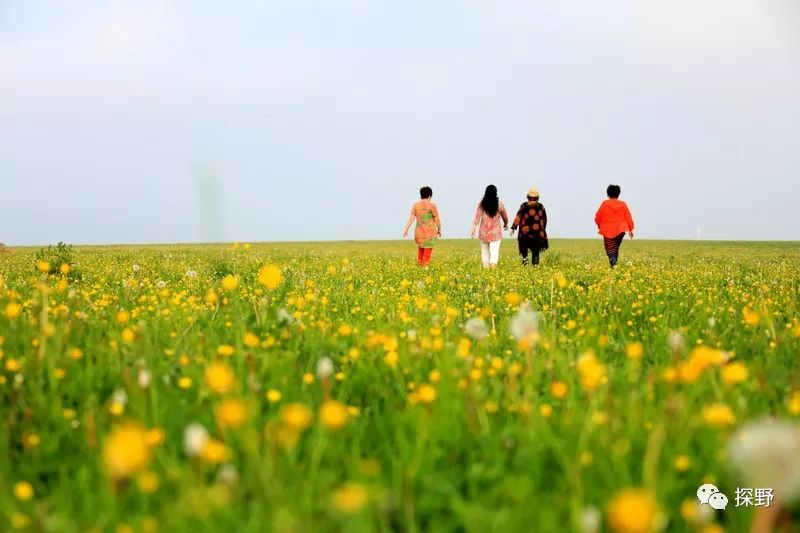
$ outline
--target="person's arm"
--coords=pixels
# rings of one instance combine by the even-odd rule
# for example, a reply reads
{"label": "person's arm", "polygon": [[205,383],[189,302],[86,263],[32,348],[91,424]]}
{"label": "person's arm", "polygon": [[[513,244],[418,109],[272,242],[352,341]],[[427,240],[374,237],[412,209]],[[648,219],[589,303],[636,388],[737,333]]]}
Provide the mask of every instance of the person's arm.
{"label": "person's arm", "polygon": [[542,229],[545,230],[546,230],[547,224],[547,215],[546,210],[543,205],[542,208]]}
{"label": "person's arm", "polygon": [[595,223],[599,229],[602,219],[604,205],[602,203],[601,205],[598,209],[595,215]]}
{"label": "person's arm", "polygon": [[517,230],[521,223],[524,212],[523,211],[523,206],[522,208],[521,206],[516,215],[511,227],[511,234],[510,232],[511,237],[513,237],[516,230]]}
{"label": "person's arm", "polygon": [[628,234],[631,239],[635,238],[634,237],[634,222],[631,214],[629,209],[626,204],[625,212],[626,220],[628,224],[629,230]]}
{"label": "person's arm", "polygon": [[479,204],[474,218],[470,234],[470,238],[475,238],[475,233],[476,229],[479,225],[482,217],[482,210]]}
{"label": "person's arm", "polygon": [[501,203],[500,202],[499,209],[504,225],[504,230],[508,230],[508,217],[507,212],[503,204]]}
{"label": "person's arm", "polygon": [[407,221],[403,234],[403,238],[405,238],[408,236],[408,232],[415,219],[415,215],[412,208],[412,211]]}
{"label": "person's arm", "polygon": [[433,208],[433,214],[435,222],[437,226],[437,233],[440,238],[442,234],[442,227],[440,218],[438,210],[438,208],[434,203]]}

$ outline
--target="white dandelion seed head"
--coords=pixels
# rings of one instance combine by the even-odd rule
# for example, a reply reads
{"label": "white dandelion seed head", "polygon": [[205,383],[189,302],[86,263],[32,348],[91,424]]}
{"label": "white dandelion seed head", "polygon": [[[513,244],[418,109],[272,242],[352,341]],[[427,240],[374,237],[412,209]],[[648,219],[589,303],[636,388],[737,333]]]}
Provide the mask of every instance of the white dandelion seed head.
{"label": "white dandelion seed head", "polygon": [[187,277],[192,279],[197,277],[198,273],[196,271],[189,269],[188,271],[187,269],[186,275]]}
{"label": "white dandelion seed head", "polygon": [[464,326],[464,330],[467,335],[476,340],[484,339],[488,334],[488,328],[485,322],[481,318],[473,317],[466,322]]}
{"label": "white dandelion seed head", "polygon": [[800,424],[769,418],[763,418],[744,425],[731,438],[727,448],[729,465],[737,472],[746,487],[768,487],[774,489],[774,494],[784,502],[790,502],[800,497]]}
{"label": "white dandelion seed head", "polygon": [[334,366],[333,362],[330,357],[325,356],[320,359],[317,364],[316,370],[316,374],[319,379],[325,379],[330,377],[334,372]]}
{"label": "white dandelion seed head", "polygon": [[117,389],[112,395],[112,402],[122,405],[126,405],[128,399],[126,390],[121,389]]}
{"label": "white dandelion seed head", "polygon": [[674,330],[669,332],[667,339],[667,344],[671,350],[676,351],[681,349],[684,345],[684,337],[682,333],[678,331]]}
{"label": "white dandelion seed head", "polygon": [[137,272],[141,270],[140,269],[141,267],[137,264],[133,264],[131,268],[132,268],[133,272]]}
{"label": "white dandelion seed head", "polygon": [[531,308],[530,304],[526,302],[520,307],[510,323],[509,329],[511,334],[518,340],[530,337],[538,333],[538,313]]}
{"label": "white dandelion seed head", "polygon": [[202,450],[205,446],[209,439],[209,435],[206,429],[199,423],[193,423],[186,427],[184,434],[184,450],[187,456],[194,457],[200,454]]}
{"label": "white dandelion seed head", "polygon": [[138,384],[140,388],[145,389],[149,387],[151,382],[151,378],[152,376],[150,371],[145,368],[139,369],[138,378]]}
{"label": "white dandelion seed head", "polygon": [[156,287],[159,289],[162,289],[166,287],[166,282],[162,280],[160,280],[156,283]]}
{"label": "white dandelion seed head", "polygon": [[409,329],[406,333],[408,340],[412,341],[416,340],[417,336],[417,332],[413,329]]}
{"label": "white dandelion seed head", "polygon": [[217,478],[219,482],[228,485],[235,485],[239,478],[238,472],[235,466],[231,464],[222,464],[217,473]]}
{"label": "white dandelion seed head", "polygon": [[587,506],[582,511],[580,521],[582,533],[596,533],[600,531],[601,519],[601,513],[595,506]]}

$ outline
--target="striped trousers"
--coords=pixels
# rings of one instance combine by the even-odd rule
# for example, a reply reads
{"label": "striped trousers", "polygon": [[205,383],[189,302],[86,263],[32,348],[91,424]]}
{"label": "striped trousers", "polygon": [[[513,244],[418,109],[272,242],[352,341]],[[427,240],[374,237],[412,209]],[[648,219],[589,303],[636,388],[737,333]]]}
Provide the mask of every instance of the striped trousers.
{"label": "striped trousers", "polygon": [[604,237],[604,245],[605,251],[608,257],[610,265],[612,268],[616,266],[618,259],[619,249],[625,234],[624,232],[614,237]]}

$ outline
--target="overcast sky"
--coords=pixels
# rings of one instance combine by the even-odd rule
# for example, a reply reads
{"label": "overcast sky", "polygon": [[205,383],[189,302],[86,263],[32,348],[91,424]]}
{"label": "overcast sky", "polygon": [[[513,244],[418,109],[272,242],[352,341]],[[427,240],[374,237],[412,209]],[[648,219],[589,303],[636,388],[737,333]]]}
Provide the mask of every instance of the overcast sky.
{"label": "overcast sky", "polygon": [[530,185],[540,188],[553,237],[594,237],[593,215],[609,182],[621,184],[642,238],[696,238],[698,229],[709,239],[800,239],[800,0],[547,0],[511,1],[425,0],[123,1],[0,0],[0,241],[10,244],[167,242],[398,238],[420,185],[432,185],[448,237],[467,236],[473,212],[486,184],[496,184],[509,210],[515,210]]}

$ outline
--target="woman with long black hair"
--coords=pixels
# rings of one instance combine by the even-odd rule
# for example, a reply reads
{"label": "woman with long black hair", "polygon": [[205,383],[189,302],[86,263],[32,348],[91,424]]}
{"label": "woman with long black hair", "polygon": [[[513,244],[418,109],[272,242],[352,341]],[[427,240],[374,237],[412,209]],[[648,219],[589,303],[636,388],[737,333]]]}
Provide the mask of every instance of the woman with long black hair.
{"label": "woman with long black hair", "polygon": [[497,189],[494,185],[488,185],[483,198],[477,208],[471,231],[471,238],[475,238],[476,229],[478,229],[478,237],[481,247],[482,264],[484,268],[496,268],[499,258],[499,251],[504,229],[508,229],[508,218],[506,210],[503,204],[499,199]]}

